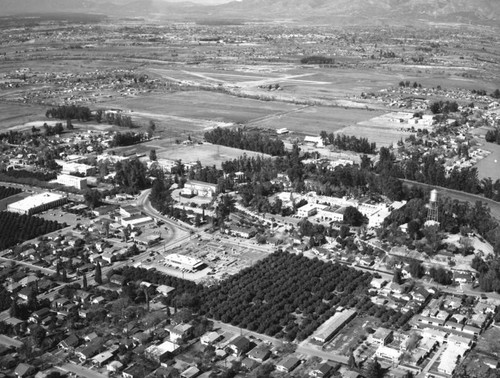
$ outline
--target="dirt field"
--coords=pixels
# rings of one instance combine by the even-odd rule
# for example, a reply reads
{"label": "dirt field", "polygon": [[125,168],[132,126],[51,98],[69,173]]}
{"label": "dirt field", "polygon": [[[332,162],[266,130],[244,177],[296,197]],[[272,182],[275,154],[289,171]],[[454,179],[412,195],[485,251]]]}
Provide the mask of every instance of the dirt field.
{"label": "dirt field", "polygon": [[480,179],[488,177],[492,177],[493,181],[500,179],[500,145],[484,142],[484,145],[480,148],[493,152],[485,158],[479,161],[476,165]]}

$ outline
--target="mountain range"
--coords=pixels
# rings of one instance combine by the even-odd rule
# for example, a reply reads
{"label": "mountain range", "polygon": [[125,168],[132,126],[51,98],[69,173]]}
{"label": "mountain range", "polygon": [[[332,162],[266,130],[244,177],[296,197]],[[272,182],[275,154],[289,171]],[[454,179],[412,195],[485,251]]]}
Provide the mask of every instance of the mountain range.
{"label": "mountain range", "polygon": [[[113,16],[125,16],[158,17],[174,19],[223,19],[227,18],[245,20],[290,20],[314,23],[365,24],[410,24],[418,20],[424,22],[479,24],[500,25],[500,0],[241,0],[218,4],[224,0],[198,0],[188,1],[174,0],[170,1],[160,0],[0,0],[0,7],[4,16],[9,14],[66,12],[83,13],[98,13]],[[195,2],[197,1],[204,1],[204,5]]]}

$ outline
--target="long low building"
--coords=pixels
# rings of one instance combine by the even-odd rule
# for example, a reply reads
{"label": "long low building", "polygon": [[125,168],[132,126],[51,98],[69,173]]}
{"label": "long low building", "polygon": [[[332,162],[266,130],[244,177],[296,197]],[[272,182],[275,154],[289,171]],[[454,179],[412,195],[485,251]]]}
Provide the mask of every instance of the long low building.
{"label": "long low building", "polygon": [[334,336],[350,321],[356,316],[357,311],[350,309],[339,312],[336,312],[333,316],[322,324],[315,332],[311,338],[319,342],[324,343],[331,339]]}
{"label": "long low building", "polygon": [[170,265],[177,268],[182,269],[186,269],[192,271],[200,269],[205,265],[201,260],[195,258],[174,253],[166,256],[165,258],[165,262]]}
{"label": "long low building", "polygon": [[46,192],[27,197],[22,200],[12,203],[7,206],[7,211],[16,213],[29,215],[41,212],[64,204],[67,202],[67,198],[60,194]]}

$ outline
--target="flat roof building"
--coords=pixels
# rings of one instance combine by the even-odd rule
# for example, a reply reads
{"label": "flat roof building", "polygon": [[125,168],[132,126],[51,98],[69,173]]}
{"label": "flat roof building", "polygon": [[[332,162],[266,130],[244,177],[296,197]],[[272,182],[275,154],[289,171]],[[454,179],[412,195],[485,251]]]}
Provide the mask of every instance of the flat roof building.
{"label": "flat roof building", "polygon": [[147,358],[158,362],[162,362],[166,359],[179,348],[179,345],[170,341],[166,341],[161,344],[157,345],[153,345],[147,348],[144,353]]}
{"label": "flat roof building", "polygon": [[73,187],[80,190],[88,188],[87,187],[87,182],[86,178],[84,178],[67,174],[61,174],[57,176],[57,183],[58,183],[65,186],[72,187]]}
{"label": "flat roof building", "polygon": [[165,259],[167,264],[180,269],[186,269],[192,271],[197,270],[203,267],[204,263],[200,260],[192,257],[176,254],[175,253],[166,256]]}
{"label": "flat roof building", "polygon": [[67,198],[62,195],[54,193],[46,192],[44,193],[36,194],[23,199],[23,200],[12,203],[7,206],[7,211],[16,213],[29,215],[44,211],[55,207],[60,206],[67,202]]}
{"label": "flat roof building", "polygon": [[315,332],[312,337],[316,341],[324,343],[333,337],[337,333],[351,320],[357,315],[356,311],[350,309],[339,312],[336,312],[333,316],[322,324]]}

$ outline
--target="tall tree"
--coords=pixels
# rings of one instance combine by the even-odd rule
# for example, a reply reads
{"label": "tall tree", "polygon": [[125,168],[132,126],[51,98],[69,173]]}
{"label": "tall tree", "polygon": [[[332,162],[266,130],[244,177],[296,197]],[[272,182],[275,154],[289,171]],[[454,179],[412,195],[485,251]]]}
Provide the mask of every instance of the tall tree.
{"label": "tall tree", "polygon": [[99,262],[98,262],[95,269],[95,274],[94,279],[97,284],[102,284],[102,275],[101,266]]}

